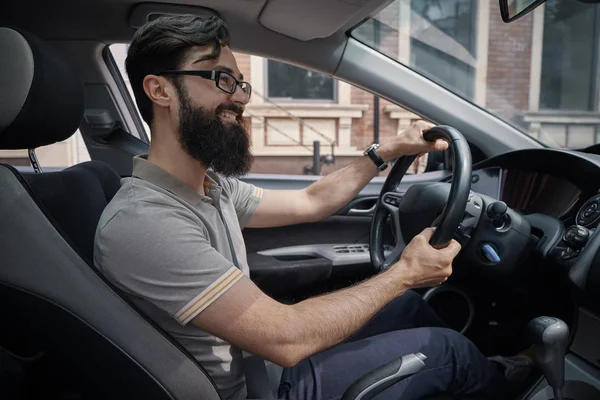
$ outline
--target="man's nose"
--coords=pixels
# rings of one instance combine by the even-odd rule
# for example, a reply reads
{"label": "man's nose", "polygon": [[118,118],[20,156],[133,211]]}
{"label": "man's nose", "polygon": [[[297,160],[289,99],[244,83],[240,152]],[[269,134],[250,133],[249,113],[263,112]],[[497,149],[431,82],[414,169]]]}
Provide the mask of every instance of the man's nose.
{"label": "man's nose", "polygon": [[249,101],[249,97],[239,85],[238,84],[235,91],[232,95],[232,100],[237,103],[239,104],[246,105]]}

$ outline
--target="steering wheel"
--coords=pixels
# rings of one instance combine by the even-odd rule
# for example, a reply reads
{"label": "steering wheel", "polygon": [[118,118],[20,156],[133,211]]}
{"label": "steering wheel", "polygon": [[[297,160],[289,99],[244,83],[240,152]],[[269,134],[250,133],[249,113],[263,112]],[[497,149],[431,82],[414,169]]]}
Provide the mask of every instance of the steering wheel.
{"label": "steering wheel", "polygon": [[[469,199],[471,185],[472,165],[470,149],[468,143],[459,131],[450,126],[438,125],[424,132],[424,140],[432,142],[440,138],[448,141],[451,154],[453,179],[448,191],[448,184],[414,184],[404,193],[400,192],[400,183],[416,156],[403,156],[396,161],[385,182],[379,195],[371,226],[369,250],[372,264],[379,271],[383,271],[398,261],[406,243],[427,226],[438,226],[429,243],[435,248],[445,248],[456,234],[463,220]],[[384,252],[384,232],[388,217],[391,217],[396,237],[396,246],[386,256]]]}

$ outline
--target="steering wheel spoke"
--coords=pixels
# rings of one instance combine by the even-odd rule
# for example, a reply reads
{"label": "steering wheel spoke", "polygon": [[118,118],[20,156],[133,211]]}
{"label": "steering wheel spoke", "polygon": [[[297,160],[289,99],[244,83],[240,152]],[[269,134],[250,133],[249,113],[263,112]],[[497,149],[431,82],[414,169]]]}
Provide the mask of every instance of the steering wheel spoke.
{"label": "steering wheel spoke", "polygon": [[404,241],[400,223],[400,219],[399,206],[404,194],[393,191],[384,194],[382,197],[382,206],[388,210],[391,222],[396,245],[394,247],[391,251],[386,251],[384,248],[385,263],[382,269],[386,269],[398,261],[406,245]]}
{"label": "steering wheel spoke", "polygon": [[398,262],[406,246],[403,240],[401,238],[396,244],[396,246],[389,253],[385,252],[385,262],[382,268],[383,271],[388,268],[392,265]]}
{"label": "steering wheel spoke", "polygon": [[390,214],[390,218],[392,222],[393,230],[394,235],[397,241],[402,239],[402,234],[400,224],[399,205],[402,199],[402,194],[395,192],[388,192],[382,196],[382,205],[388,210]]}

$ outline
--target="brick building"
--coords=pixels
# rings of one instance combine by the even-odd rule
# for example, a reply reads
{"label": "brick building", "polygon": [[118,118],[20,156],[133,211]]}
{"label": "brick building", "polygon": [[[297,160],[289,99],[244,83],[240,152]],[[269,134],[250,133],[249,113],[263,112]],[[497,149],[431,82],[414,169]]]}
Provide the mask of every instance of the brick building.
{"label": "brick building", "polygon": [[[586,146],[597,142],[597,128],[600,123],[598,91],[598,33],[594,27],[600,25],[599,8],[578,3],[550,2],[514,23],[504,24],[500,18],[497,0],[397,0],[372,19],[360,26],[354,34],[357,39],[425,75],[476,104],[521,127],[535,137],[554,146],[575,147]],[[373,95],[346,83],[280,62],[244,54],[236,54],[240,69],[253,88],[253,95],[245,114],[250,130],[255,161],[253,172],[289,174],[303,174],[312,161],[313,140],[320,140],[322,154],[331,153],[331,142],[335,145],[336,165],[324,165],[321,172],[326,173],[341,167],[360,155],[373,140],[375,116]],[[87,154],[80,137],[76,135],[69,140],[37,151],[42,165],[64,166],[85,160]],[[399,133],[419,116],[381,99],[379,105],[379,140]],[[126,45],[111,45],[111,51],[127,82],[123,66],[126,50]],[[15,153],[0,152],[0,158],[15,157]],[[23,153],[18,155],[20,162],[25,162]]]}

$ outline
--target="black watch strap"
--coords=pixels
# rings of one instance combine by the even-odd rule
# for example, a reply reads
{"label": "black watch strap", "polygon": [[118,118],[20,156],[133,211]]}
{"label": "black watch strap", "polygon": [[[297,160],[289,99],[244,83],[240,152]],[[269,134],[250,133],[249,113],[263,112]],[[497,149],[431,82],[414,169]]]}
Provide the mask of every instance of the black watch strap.
{"label": "black watch strap", "polygon": [[367,149],[364,153],[366,155],[370,158],[380,171],[384,171],[388,166],[388,165],[382,158],[377,151],[378,145],[373,145]]}

